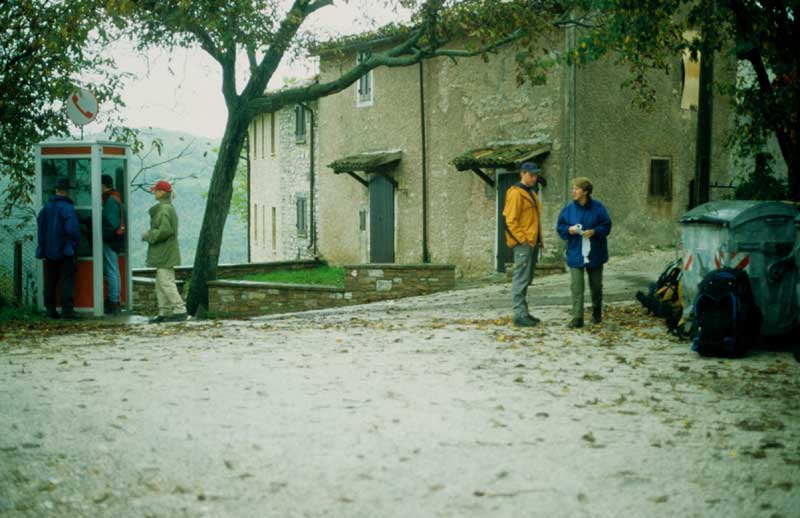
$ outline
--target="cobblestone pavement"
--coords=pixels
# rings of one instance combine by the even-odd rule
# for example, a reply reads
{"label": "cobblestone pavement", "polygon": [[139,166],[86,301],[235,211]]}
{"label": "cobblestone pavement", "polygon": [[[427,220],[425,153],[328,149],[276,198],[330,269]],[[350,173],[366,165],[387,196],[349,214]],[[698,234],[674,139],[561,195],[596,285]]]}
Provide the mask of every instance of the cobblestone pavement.
{"label": "cobblestone pavement", "polygon": [[632,293],[660,273],[666,253],[621,260],[606,271],[607,308],[603,324],[569,331],[566,274],[536,279],[529,297],[544,324],[534,329],[511,328],[508,319],[508,285],[495,285],[372,305],[240,321],[118,326],[43,334],[20,332],[0,341],[0,517],[324,517],[508,517],[800,517],[800,365],[786,352],[757,351],[740,361],[699,358],[630,300]]}

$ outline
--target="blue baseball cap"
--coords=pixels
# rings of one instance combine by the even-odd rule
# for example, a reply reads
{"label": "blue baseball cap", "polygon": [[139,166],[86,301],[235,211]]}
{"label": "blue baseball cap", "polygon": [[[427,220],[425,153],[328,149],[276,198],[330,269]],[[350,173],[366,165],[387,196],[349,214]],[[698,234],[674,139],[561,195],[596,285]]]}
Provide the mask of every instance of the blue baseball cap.
{"label": "blue baseball cap", "polygon": [[541,174],[541,170],[539,166],[534,162],[525,162],[520,165],[520,170],[527,172],[531,174]]}

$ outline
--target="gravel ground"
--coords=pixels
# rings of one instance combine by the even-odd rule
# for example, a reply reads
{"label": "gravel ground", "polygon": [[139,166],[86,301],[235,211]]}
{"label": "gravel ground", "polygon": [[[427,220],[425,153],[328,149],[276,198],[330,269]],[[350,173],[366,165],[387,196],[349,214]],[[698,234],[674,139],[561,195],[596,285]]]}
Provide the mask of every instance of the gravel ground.
{"label": "gravel ground", "polygon": [[18,330],[0,343],[0,516],[19,517],[314,517],[505,516],[536,517],[800,517],[800,365],[786,352],[757,351],[742,360],[701,359],[630,300],[632,293],[657,276],[670,254],[659,252],[617,261],[606,273],[607,309],[603,324],[576,331],[567,329],[567,275],[537,278],[529,296],[544,324],[534,329],[512,328],[508,318],[509,285],[494,285],[365,306],[239,321],[111,326],[87,329],[59,327],[49,333]]}

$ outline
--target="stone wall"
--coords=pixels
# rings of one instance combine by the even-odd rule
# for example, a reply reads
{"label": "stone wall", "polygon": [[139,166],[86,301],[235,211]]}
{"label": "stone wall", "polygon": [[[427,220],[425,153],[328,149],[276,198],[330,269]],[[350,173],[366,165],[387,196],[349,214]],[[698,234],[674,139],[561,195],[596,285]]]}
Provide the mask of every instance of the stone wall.
{"label": "stone wall", "polygon": [[[307,260],[277,261],[234,264],[225,264],[217,266],[217,277],[221,279],[240,277],[244,275],[251,274],[267,273],[272,271],[281,270],[296,270],[316,268],[323,264],[320,260]],[[191,276],[192,266],[180,266],[175,268],[175,273],[176,279],[186,280]],[[133,276],[148,278],[155,278],[155,268],[142,268],[133,270]]]}
{"label": "stone wall", "polygon": [[[250,178],[250,250],[252,260],[257,261],[300,259],[312,258],[314,252],[311,241],[311,223],[317,219],[311,217],[311,170],[320,167],[317,163],[312,164],[312,144],[317,148],[316,128],[312,128],[311,120],[316,124],[316,102],[307,104],[314,113],[305,112],[306,133],[304,138],[298,139],[296,135],[295,106],[290,105],[274,113],[257,116],[249,127],[250,139],[257,137],[256,145],[250,148],[251,163]],[[308,228],[302,232],[298,231],[297,199],[306,199],[305,217]]]}
{"label": "stone wall", "polygon": [[324,286],[220,280],[209,282],[209,310],[214,316],[227,317],[234,316],[241,317],[329,308],[426,294],[451,289],[455,286],[455,267],[451,265],[432,265],[363,264],[345,266],[346,277],[344,288]]}
{"label": "stone wall", "polygon": [[[155,287],[155,279],[146,277],[132,276],[133,290],[133,312],[138,314],[155,315],[158,313],[158,308]],[[176,284],[179,292],[183,294],[187,283],[183,280],[176,280]]]}

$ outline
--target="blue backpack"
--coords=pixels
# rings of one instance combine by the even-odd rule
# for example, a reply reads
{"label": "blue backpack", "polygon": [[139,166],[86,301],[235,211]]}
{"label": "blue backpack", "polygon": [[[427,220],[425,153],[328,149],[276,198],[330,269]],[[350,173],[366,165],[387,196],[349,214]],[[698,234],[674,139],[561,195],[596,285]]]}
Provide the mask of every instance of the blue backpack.
{"label": "blue backpack", "polygon": [[703,356],[734,358],[745,356],[748,348],[756,343],[763,320],[762,313],[756,304],[747,273],[742,270],[730,268],[722,268],[708,272],[699,285],[699,291],[693,305],[692,350]]}

